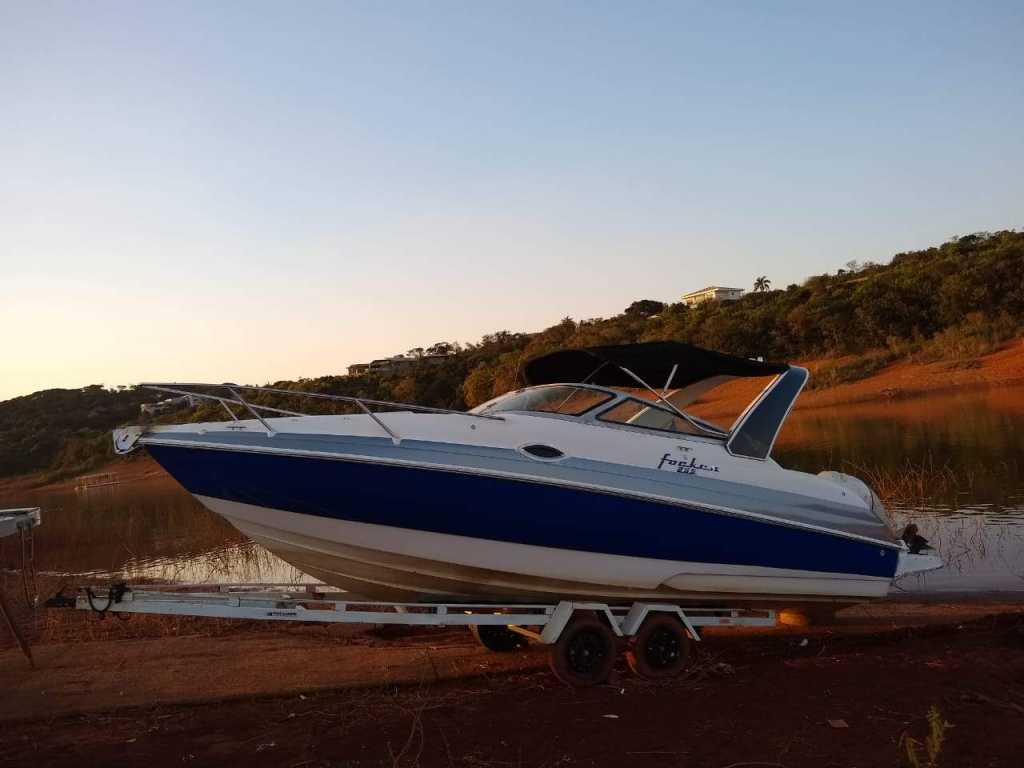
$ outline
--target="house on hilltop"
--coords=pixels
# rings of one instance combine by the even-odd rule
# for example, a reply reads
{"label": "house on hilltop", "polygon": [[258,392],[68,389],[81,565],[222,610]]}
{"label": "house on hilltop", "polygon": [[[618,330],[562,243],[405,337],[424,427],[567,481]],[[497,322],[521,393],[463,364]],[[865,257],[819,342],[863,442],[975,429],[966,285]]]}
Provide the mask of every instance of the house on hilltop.
{"label": "house on hilltop", "polygon": [[347,370],[349,376],[359,375],[370,372],[377,373],[398,373],[419,364],[436,364],[453,356],[455,352],[449,352],[442,354],[397,355],[373,360],[368,363],[359,363],[348,366]]}
{"label": "house on hilltop", "polygon": [[707,301],[736,301],[744,295],[744,289],[716,286],[710,286],[699,290],[688,293],[682,296],[681,301],[690,308],[698,305]]}

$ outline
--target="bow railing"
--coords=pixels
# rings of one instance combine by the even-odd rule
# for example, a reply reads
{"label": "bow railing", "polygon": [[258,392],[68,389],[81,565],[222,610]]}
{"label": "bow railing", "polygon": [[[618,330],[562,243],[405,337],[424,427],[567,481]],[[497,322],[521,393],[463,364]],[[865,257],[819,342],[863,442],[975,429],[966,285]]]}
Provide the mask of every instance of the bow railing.
{"label": "bow railing", "polygon": [[[276,432],[261,413],[302,417],[316,415],[262,404],[246,398],[240,393],[249,392],[265,393],[271,395],[349,403],[356,406],[373,420],[397,445],[401,439],[370,407],[378,407],[415,412],[460,415],[468,418],[503,421],[502,417],[412,404],[342,395],[337,395],[279,388],[226,383],[220,384],[198,383],[158,383],[149,382],[138,385],[143,388],[166,393],[218,402],[235,421],[241,420],[230,405],[239,405],[262,425],[270,436]],[[203,389],[221,391],[217,394],[197,390]]]}

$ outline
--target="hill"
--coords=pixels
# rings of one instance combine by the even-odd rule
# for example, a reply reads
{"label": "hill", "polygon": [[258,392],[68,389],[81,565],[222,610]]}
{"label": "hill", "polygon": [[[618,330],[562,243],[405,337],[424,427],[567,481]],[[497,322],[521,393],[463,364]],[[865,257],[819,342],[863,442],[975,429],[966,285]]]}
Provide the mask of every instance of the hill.
{"label": "hill", "polygon": [[[819,365],[811,385],[820,388],[864,378],[898,360],[943,361],[962,368],[1024,330],[1024,232],[1003,231],[968,235],[925,250],[896,254],[888,264],[851,264],[837,272],[810,277],[801,284],[774,290],[765,285],[735,302],[703,304],[690,308],[680,303],[666,304],[648,299],[634,302],[619,316],[576,321],[569,318],[536,334],[496,331],[448,358],[413,365],[399,373],[372,373],[275,382],[278,387],[455,408],[471,407],[521,384],[522,363],[534,356],[562,348],[670,339],[685,341],[735,354],[785,360],[832,357],[836,362]],[[119,424],[138,421],[138,404],[156,399],[155,394],[127,388],[109,390],[94,386],[76,390],[49,390],[0,403],[0,477],[41,470],[59,474],[77,472],[104,461],[110,453],[107,431]],[[167,417],[181,419],[220,419],[209,406]]]}

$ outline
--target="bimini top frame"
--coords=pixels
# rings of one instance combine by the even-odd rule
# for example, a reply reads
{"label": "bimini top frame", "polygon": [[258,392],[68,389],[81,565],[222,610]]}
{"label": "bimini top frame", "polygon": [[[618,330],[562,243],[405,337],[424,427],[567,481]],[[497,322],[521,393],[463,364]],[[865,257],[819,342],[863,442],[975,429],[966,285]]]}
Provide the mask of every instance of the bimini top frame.
{"label": "bimini top frame", "polygon": [[[594,384],[609,387],[642,387],[654,395],[660,408],[669,409],[701,432],[726,439],[726,448],[732,455],[761,460],[768,458],[780,430],[809,376],[806,369],[782,363],[770,363],[726,354],[679,342],[663,341],[562,350],[538,357],[527,362],[524,369],[525,377],[529,384],[562,383]],[[714,430],[690,416],[674,401],[673,394],[685,392],[698,393],[735,378],[758,378],[771,376],[772,380],[743,412],[728,433]],[[653,385],[663,386],[659,392]]]}
{"label": "bimini top frame", "polygon": [[716,377],[754,377],[777,376],[791,367],[783,363],[770,363],[729,355],[679,342],[663,341],[562,350],[528,360],[524,367],[524,375],[528,384],[563,383],[589,383],[613,387],[632,387],[637,378],[660,385],[664,381],[664,389],[682,389],[701,381]]}

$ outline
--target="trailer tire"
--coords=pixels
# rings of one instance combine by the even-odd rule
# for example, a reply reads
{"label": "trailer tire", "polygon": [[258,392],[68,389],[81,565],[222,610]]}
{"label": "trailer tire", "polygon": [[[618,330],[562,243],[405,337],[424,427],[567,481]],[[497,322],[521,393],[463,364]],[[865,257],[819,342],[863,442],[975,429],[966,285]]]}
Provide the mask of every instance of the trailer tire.
{"label": "trailer tire", "polygon": [[476,640],[483,646],[492,652],[507,653],[525,648],[528,644],[527,638],[503,626],[491,625],[470,625],[469,629]]}
{"label": "trailer tire", "polygon": [[686,629],[676,616],[652,613],[644,621],[639,630],[630,641],[626,655],[629,666],[637,674],[646,678],[661,679],[674,677],[681,673],[690,660],[692,645]]}
{"label": "trailer tire", "polygon": [[570,620],[551,649],[549,664],[556,677],[567,684],[580,687],[600,684],[607,681],[612,671],[616,655],[616,637],[607,624],[592,614],[579,614]]}

